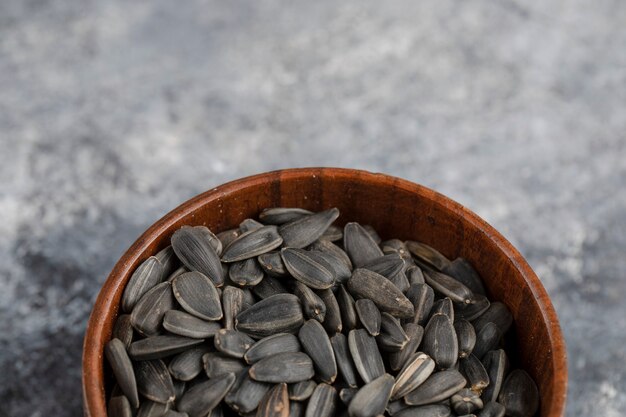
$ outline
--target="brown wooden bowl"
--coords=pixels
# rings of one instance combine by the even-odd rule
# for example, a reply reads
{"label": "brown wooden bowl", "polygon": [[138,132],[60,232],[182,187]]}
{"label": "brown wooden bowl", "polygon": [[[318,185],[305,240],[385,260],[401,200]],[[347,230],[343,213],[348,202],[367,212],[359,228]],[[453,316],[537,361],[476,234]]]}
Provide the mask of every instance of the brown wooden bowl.
{"label": "brown wooden bowl", "polygon": [[234,181],[208,191],[182,204],[150,227],[126,252],[115,266],[100,292],[89,320],[84,341],[82,378],[85,416],[106,417],[103,347],[110,338],[124,288],[133,270],[144,260],[169,244],[172,233],[183,225],[204,225],[217,232],[235,227],[246,217],[256,217],[263,208],[278,206],[301,207],[316,211],[337,206],[341,213],[337,224],[354,221],[374,226],[383,239],[393,237],[420,240],[436,248],[449,258],[466,257],[484,279],[490,298],[502,301],[509,307],[515,319],[514,328],[519,350],[515,359],[537,382],[541,398],[540,417],[560,417],[564,415],[567,380],[566,353],[564,342],[555,311],[543,286],[523,257],[502,235],[471,211],[433,190],[395,177],[349,169],[321,168],[306,168],[270,172]]}

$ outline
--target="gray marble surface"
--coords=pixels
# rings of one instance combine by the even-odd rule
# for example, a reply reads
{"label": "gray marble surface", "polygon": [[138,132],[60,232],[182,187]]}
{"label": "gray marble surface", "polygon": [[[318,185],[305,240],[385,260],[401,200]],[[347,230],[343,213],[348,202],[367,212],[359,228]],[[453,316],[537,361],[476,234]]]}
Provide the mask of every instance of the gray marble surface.
{"label": "gray marble surface", "polygon": [[464,204],[490,222],[519,248],[542,279],[556,306],[568,344],[570,375],[569,415],[622,416],[626,407],[626,189],[626,2],[619,0],[334,1],[188,1],[2,0],[0,12],[0,416],[81,415],[80,361],[83,332],[94,298],[115,261],[143,230],[179,203],[224,181],[277,168],[321,165],[359,168],[389,173],[432,187]]}

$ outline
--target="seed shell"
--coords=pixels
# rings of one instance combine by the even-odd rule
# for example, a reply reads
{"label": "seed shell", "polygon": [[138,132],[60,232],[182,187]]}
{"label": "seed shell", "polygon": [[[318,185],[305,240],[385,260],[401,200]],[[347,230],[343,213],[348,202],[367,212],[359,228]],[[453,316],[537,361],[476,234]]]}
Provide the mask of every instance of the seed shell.
{"label": "seed shell", "polygon": [[280,225],[291,222],[306,216],[314,214],[311,211],[300,208],[291,208],[275,207],[273,208],[267,208],[261,211],[259,218],[263,223],[271,225]]}
{"label": "seed shell", "polygon": [[357,371],[365,383],[368,383],[384,374],[385,370],[383,360],[373,337],[363,329],[357,329],[349,331],[348,340],[348,346]]}
{"label": "seed shell", "polygon": [[261,282],[264,276],[263,270],[255,258],[250,258],[239,261],[230,264],[228,275],[231,280],[236,284],[240,286],[254,286]]}
{"label": "seed shell", "polygon": [[137,303],[131,313],[130,321],[134,329],[144,336],[153,336],[159,334],[163,317],[166,312],[174,307],[174,299],[171,289],[171,284],[168,282],[164,282],[149,290]]}
{"label": "seed shell", "polygon": [[288,395],[288,391],[286,382],[277,384],[267,392],[261,401],[257,410],[256,417],[289,417],[290,407],[290,403]]}
{"label": "seed shell", "polygon": [[108,416],[113,417],[133,417],[133,411],[129,402],[126,396],[122,395],[120,396],[113,396],[109,401],[107,411]]}
{"label": "seed shell", "polygon": [[364,298],[356,301],[355,304],[355,309],[360,322],[363,326],[372,336],[376,336],[380,333],[381,323],[381,314],[380,312],[372,300]]}
{"label": "seed shell", "polygon": [[219,256],[215,250],[216,246],[213,240],[213,235],[208,228],[201,226],[192,227],[184,226],[173,234],[171,241],[172,247],[177,256],[186,267],[192,271],[197,271],[208,277],[218,287],[223,285],[224,279],[223,271],[220,261]]}
{"label": "seed shell", "polygon": [[381,315],[381,333],[376,339],[381,350],[388,352],[397,352],[403,349],[409,341],[408,337],[401,325],[398,319],[397,319],[388,313],[384,312]]}
{"label": "seed shell", "polygon": [[422,343],[422,350],[432,358],[440,369],[448,369],[454,366],[458,357],[458,343],[456,333],[452,323],[447,316],[440,314],[433,315],[424,330],[424,335]]}
{"label": "seed shell", "polygon": [[328,333],[333,334],[337,332],[341,332],[343,327],[340,309],[336,298],[333,292],[329,289],[325,289],[317,292],[320,297],[324,303],[326,307],[326,313],[324,321],[322,324]]}
{"label": "seed shell", "polygon": [[451,369],[434,373],[424,382],[415,389],[405,396],[405,402],[409,405],[424,405],[436,403],[447,399],[464,387],[466,383],[465,378],[457,370]]}
{"label": "seed shell", "polygon": [[237,330],[242,331],[254,338],[261,338],[278,333],[288,333],[297,331],[304,321],[301,306],[297,297],[292,294],[278,294],[260,301],[237,315],[235,326]]}
{"label": "seed shell", "polygon": [[464,358],[470,355],[474,348],[476,341],[476,334],[474,328],[470,322],[464,319],[460,319],[454,322],[454,326],[457,336],[458,343],[459,347],[459,357]]}
{"label": "seed shell", "polygon": [[255,343],[254,339],[243,333],[235,330],[222,329],[215,335],[214,344],[216,349],[226,355],[237,358],[243,358],[247,350]]}
{"label": "seed shell", "polygon": [[385,374],[363,386],[355,395],[348,408],[349,417],[375,417],[384,413],[387,404],[389,400],[394,383],[394,379],[390,374]]}
{"label": "seed shell", "polygon": [[126,351],[126,348],[123,342],[115,338],[105,344],[104,352],[111,367],[116,380],[121,390],[134,409],[139,407],[139,400],[137,391],[137,387],[135,375],[131,361]]}
{"label": "seed shell", "polygon": [[243,377],[240,386],[230,392],[225,398],[225,402],[234,410],[239,413],[250,413],[254,411],[271,387],[271,384],[256,381],[250,378],[247,369],[243,375]]}
{"label": "seed shell", "polygon": [[120,340],[124,345],[127,349],[129,347],[132,341],[133,337],[133,329],[130,318],[130,314],[121,314],[116,320],[113,330],[112,334],[112,338],[116,338]]}
{"label": "seed shell", "polygon": [[477,393],[470,389],[462,389],[450,398],[450,403],[455,412],[459,415],[466,415],[474,412],[483,408],[483,402]]}
{"label": "seed shell", "polygon": [[301,249],[289,248],[285,248],[281,250],[281,255],[286,268],[295,279],[314,289],[325,289],[329,288],[334,284],[335,280],[334,274],[323,264],[313,257],[310,256],[310,252]]}
{"label": "seed shell", "polygon": [[294,282],[293,290],[294,294],[298,297],[302,305],[303,311],[305,316],[310,319],[314,319],[323,323],[326,315],[326,306],[320,297],[312,290],[309,287],[298,281]]}
{"label": "seed shell", "polygon": [[283,239],[284,247],[297,248],[303,248],[309,245],[321,237],[326,230],[339,216],[339,210],[335,208],[334,208],[303,217],[281,225],[278,230]]}
{"label": "seed shell", "polygon": [[315,373],[312,360],[307,354],[300,352],[290,352],[286,353],[280,353],[264,358],[252,365],[248,373],[252,379],[263,382],[278,383],[284,382],[287,383],[293,383],[307,380],[312,378]]}
{"label": "seed shell", "polygon": [[365,269],[355,269],[351,277],[348,281],[348,288],[351,294],[357,298],[369,298],[374,302],[381,312],[387,312],[397,317],[404,318],[413,317],[414,313],[414,306],[400,290],[388,280],[376,273]]}
{"label": "seed shell", "polygon": [[294,384],[290,384],[288,388],[290,400],[295,401],[305,401],[309,399],[317,385],[313,380],[306,380]]}
{"label": "seed shell", "polygon": [[239,288],[231,286],[227,286],[223,289],[222,296],[222,303],[224,318],[224,327],[230,330],[234,329],[235,323],[235,317],[243,310],[244,295],[244,291]]}
{"label": "seed shell", "polygon": [[156,402],[166,404],[174,400],[175,396],[174,388],[170,374],[166,366],[162,360],[147,360],[134,363],[134,370],[136,378],[138,392],[147,399]]}
{"label": "seed shell", "polygon": [[256,257],[262,254],[270,251],[278,247],[283,243],[283,239],[279,234],[276,226],[263,226],[263,227],[253,230],[244,233],[226,247],[222,255],[222,261],[227,263],[239,261],[250,258]]}
{"label": "seed shell", "polygon": [[483,326],[490,322],[494,322],[502,334],[505,334],[511,326],[513,322],[513,317],[510,311],[503,303],[497,301],[490,304],[489,308],[479,317],[472,322],[477,332],[480,332]]}
{"label": "seed shell", "polygon": [[529,417],[534,416],[539,406],[539,394],[538,389],[534,381],[524,370],[517,369],[512,371],[506,379],[502,387],[497,401],[504,406],[506,410],[506,414],[512,417]]}
{"label": "seed shell", "polygon": [[342,326],[344,330],[348,331],[356,328],[357,324],[357,315],[355,307],[355,302],[353,298],[347,291],[343,285],[339,285],[335,294],[339,307],[342,319]]}
{"label": "seed shell", "polygon": [[273,251],[266,253],[262,254],[257,257],[257,261],[261,267],[268,275],[278,277],[284,277],[288,275],[288,271],[286,269],[279,251]]}
{"label": "seed shell", "polygon": [[474,348],[472,352],[477,358],[482,359],[483,357],[488,351],[496,349],[498,346],[502,337],[502,334],[495,323],[489,322],[484,325],[481,330],[477,332],[476,338],[476,342]]}
{"label": "seed shell", "polygon": [[250,347],[244,355],[244,358],[247,363],[252,364],[262,359],[277,353],[287,353],[300,352],[301,348],[299,340],[295,335],[288,333],[278,333],[259,340]]}
{"label": "seed shell", "polygon": [[289,292],[282,283],[278,279],[271,276],[265,276],[264,279],[252,288],[252,292],[260,299],[265,299],[278,294],[285,294]]}
{"label": "seed shell", "polygon": [[184,310],[193,315],[202,319],[210,321],[215,320],[220,320],[223,316],[220,296],[213,282],[207,277],[199,272],[194,271],[182,274],[172,281],[172,288],[174,296]]}
{"label": "seed shell", "polygon": [[[484,388],[486,388],[490,383],[488,374],[483,364],[476,356],[470,354],[468,357],[460,359],[459,366],[459,370],[465,377],[468,382],[470,389],[480,394]],[[465,413],[472,412],[469,411]]]}
{"label": "seed shell", "polygon": [[335,381],[337,374],[337,365],[330,340],[326,332],[320,323],[315,320],[307,320],[299,330],[298,337],[303,349],[309,356],[313,362],[317,377],[323,382],[331,384]]}
{"label": "seed shell", "polygon": [[428,284],[412,284],[406,294],[407,297],[414,306],[413,322],[422,326],[426,324],[430,316],[430,312],[434,303],[434,291]]}
{"label": "seed shell", "polygon": [[341,333],[337,333],[330,338],[331,343],[338,368],[345,383],[350,387],[356,388],[358,385],[355,367],[349,348],[347,337]]}
{"label": "seed shell", "polygon": [[235,381],[235,374],[229,373],[219,378],[212,379],[194,386],[186,391],[182,397],[177,402],[177,406],[178,410],[186,413],[191,417],[203,417],[208,415],[220,402],[224,398]]}
{"label": "seed shell", "polygon": [[310,398],[305,413],[305,417],[330,417],[334,416],[336,408],[336,402],[337,394],[336,389],[332,386],[321,382],[316,388]]}
{"label": "seed shell", "polygon": [[420,242],[414,241],[406,241],[405,244],[407,248],[415,258],[433,268],[440,271],[450,264],[452,262],[439,252],[430,246]]}
{"label": "seed shell", "polygon": [[395,400],[403,397],[423,383],[433,372],[435,368],[435,362],[426,354],[420,352],[411,356],[405,365],[396,377],[390,399]]}
{"label": "seed shell", "polygon": [[486,295],[486,291],[480,276],[467,260],[463,258],[458,258],[442,269],[443,273],[451,276],[469,288],[474,294]]}
{"label": "seed shell", "polygon": [[391,370],[396,371],[400,370],[411,356],[416,352],[422,340],[424,332],[423,327],[410,322],[403,326],[404,329],[409,340],[406,344],[400,351],[389,353],[389,363]]}
{"label": "seed shell", "polygon": [[139,340],[132,343],[129,349],[129,356],[136,361],[142,361],[156,359],[166,357],[183,351],[191,347],[202,343],[203,339],[195,339],[172,335],[158,335]]}
{"label": "seed shell", "polygon": [[360,224],[353,222],[348,222],[344,228],[344,248],[351,260],[353,265],[357,268],[362,267],[372,260],[383,256],[383,252],[371,236]]}
{"label": "seed shell", "polygon": [[216,378],[229,373],[238,374],[245,368],[245,364],[237,358],[230,357],[218,352],[210,352],[202,355],[202,360],[205,373],[209,378]]}
{"label": "seed shell", "polygon": [[503,349],[496,350],[487,352],[483,357],[482,361],[487,372],[490,383],[483,391],[481,395],[484,402],[496,402],[509,367],[508,357]]}
{"label": "seed shell", "polygon": [[163,267],[160,261],[155,256],[151,256],[139,265],[132,274],[124,290],[121,302],[122,310],[126,312],[131,312],[136,303],[140,300],[145,293],[158,284],[163,281]]}
{"label": "seed shell", "polygon": [[218,322],[206,321],[179,310],[169,310],[164,314],[163,321],[163,326],[167,331],[176,335],[197,339],[211,338],[217,333],[221,326]]}
{"label": "seed shell", "polygon": [[209,350],[208,346],[197,346],[180,353],[172,358],[168,365],[168,369],[171,375],[175,378],[182,381],[189,381],[201,373],[203,369],[202,356],[208,352]]}
{"label": "seed shell", "polygon": [[437,292],[441,294],[445,297],[450,297],[453,302],[458,303],[463,303],[470,304],[473,294],[470,289],[452,277],[436,271],[425,271],[424,276],[426,283],[432,287]]}

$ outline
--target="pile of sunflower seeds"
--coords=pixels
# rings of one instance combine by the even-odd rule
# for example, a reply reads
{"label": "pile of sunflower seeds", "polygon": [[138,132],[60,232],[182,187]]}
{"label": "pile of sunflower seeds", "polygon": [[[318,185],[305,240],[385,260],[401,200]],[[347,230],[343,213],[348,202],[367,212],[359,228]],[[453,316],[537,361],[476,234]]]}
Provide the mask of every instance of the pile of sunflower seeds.
{"label": "pile of sunflower seeds", "polygon": [[350,222],[342,229],[332,224],[340,214],[336,208],[316,213],[297,208],[270,208],[262,211],[258,220],[247,219],[237,228],[214,235],[206,226],[184,226],[173,234],[170,246],[144,261],[132,275],[122,296],[121,311],[104,352],[116,381],[108,405],[109,416],[192,417],[252,416],[263,417],[375,417],[379,416],[412,417],[478,416],[483,417],[531,417],[538,411],[539,397],[537,386],[525,370],[509,370],[509,362],[501,341],[514,320],[503,302],[489,302],[480,276],[464,258],[450,260],[433,248],[417,241],[381,240],[374,228]]}

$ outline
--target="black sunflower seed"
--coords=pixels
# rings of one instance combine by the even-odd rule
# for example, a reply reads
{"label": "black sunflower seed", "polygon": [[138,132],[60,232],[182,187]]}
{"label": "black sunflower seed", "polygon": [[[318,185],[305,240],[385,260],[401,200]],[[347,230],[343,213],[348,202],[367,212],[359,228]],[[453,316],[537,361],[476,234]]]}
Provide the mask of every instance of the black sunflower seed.
{"label": "black sunflower seed", "polygon": [[495,402],[488,402],[484,404],[483,409],[478,413],[477,417],[505,417],[506,410],[504,406],[499,403]]}
{"label": "black sunflower seed", "polygon": [[474,355],[470,354],[468,357],[460,359],[459,364],[459,370],[465,377],[468,382],[470,389],[480,394],[484,388],[490,384],[489,376],[482,362]]}
{"label": "black sunflower seed", "polygon": [[256,258],[250,258],[230,264],[228,275],[231,280],[236,284],[242,286],[246,285],[251,286],[257,285],[263,279],[264,275],[263,271]]}
{"label": "black sunflower seed", "polygon": [[171,288],[170,282],[164,282],[149,290],[137,303],[131,313],[130,321],[134,329],[144,336],[153,336],[159,334],[163,317],[166,311],[171,310],[174,306],[174,299]]}
{"label": "black sunflower seed", "polygon": [[356,301],[355,304],[355,308],[360,322],[367,331],[373,336],[379,336],[381,325],[381,314],[380,312],[372,300],[364,298]]}
{"label": "black sunflower seed", "polygon": [[397,317],[406,318],[414,316],[414,306],[400,290],[387,279],[376,273],[365,269],[355,269],[351,277],[348,281],[348,288],[351,294],[357,298],[366,298],[370,299],[374,302],[381,312],[387,312]]}
{"label": "black sunflower seed", "polygon": [[405,244],[408,249],[415,258],[429,266],[439,271],[443,269],[451,263],[451,261],[439,252],[430,246],[420,242],[414,241],[406,241]]}
{"label": "black sunflower seed", "polygon": [[326,307],[326,313],[324,321],[322,324],[328,333],[333,334],[337,332],[341,332],[343,327],[341,316],[341,314],[337,300],[334,294],[331,289],[326,289],[316,292],[320,297],[324,303]]}
{"label": "black sunflower seed", "polygon": [[130,318],[130,314],[121,314],[116,320],[113,330],[112,334],[112,338],[117,338],[123,343],[126,348],[128,348],[133,338],[133,329]]}
{"label": "black sunflower seed", "polygon": [[396,377],[390,399],[395,400],[403,397],[423,383],[433,372],[435,368],[435,362],[426,354],[420,352],[412,355]]}
{"label": "black sunflower seed", "polygon": [[135,362],[134,369],[136,377],[138,392],[147,399],[156,402],[166,404],[174,400],[175,396],[174,388],[170,374],[165,363],[161,360],[147,360],[143,361]]}
{"label": "black sunflower seed", "polygon": [[126,396],[122,395],[120,396],[114,396],[110,399],[108,404],[107,411],[108,416],[115,417],[133,417],[133,411],[129,402]]}
{"label": "black sunflower seed", "polygon": [[233,228],[235,229],[230,229],[223,232],[221,232],[216,235],[222,244],[222,248],[226,247],[240,236],[242,233],[239,228]]}
{"label": "black sunflower seed", "polygon": [[460,319],[454,322],[454,326],[457,336],[458,343],[459,347],[459,357],[462,358],[466,357],[471,354],[474,348],[476,341],[476,335],[475,330],[472,324],[466,320]]}
{"label": "black sunflower seed", "polygon": [[473,296],[473,294],[470,289],[452,277],[436,271],[425,271],[424,276],[426,283],[432,287],[437,292],[441,294],[445,297],[450,297],[453,302],[469,304]]}
{"label": "black sunflower seed", "polygon": [[389,400],[394,383],[394,379],[390,374],[385,374],[361,387],[355,395],[348,408],[349,417],[375,417],[384,413],[387,404]]}
{"label": "black sunflower seed", "polygon": [[245,368],[245,364],[240,360],[236,358],[230,357],[218,352],[211,352],[203,354],[202,361],[206,376],[209,378],[215,378],[229,373],[238,374]]}
{"label": "black sunflower seed", "polygon": [[489,300],[485,296],[478,294],[474,294],[469,304],[464,303],[462,304],[454,304],[455,316],[458,317],[463,318],[469,321],[472,321],[476,319],[480,316],[489,308],[490,304]]}
{"label": "black sunflower seed", "polygon": [[336,389],[332,386],[321,382],[316,388],[310,398],[305,413],[305,417],[331,417],[335,415],[337,394]]}
{"label": "black sunflower seed", "polygon": [[191,417],[203,417],[208,415],[222,400],[228,392],[235,380],[235,374],[229,373],[219,378],[212,379],[194,386],[186,391],[182,397],[177,402],[177,407],[179,411],[186,413]]}
{"label": "black sunflower seed", "polygon": [[131,358],[137,361],[142,361],[156,359],[166,357],[183,351],[191,347],[202,343],[203,339],[195,339],[172,335],[158,335],[139,340],[132,343],[128,351]]}
{"label": "black sunflower seed", "polygon": [[261,267],[268,275],[278,277],[284,277],[288,275],[288,271],[286,269],[279,251],[274,251],[265,253],[258,256],[257,260]]}
{"label": "black sunflower seed", "polygon": [[247,350],[255,343],[254,339],[243,333],[235,330],[222,329],[215,335],[214,344],[216,349],[226,355],[237,358],[243,358]]}
{"label": "black sunflower seed", "polygon": [[287,383],[278,383],[266,393],[259,405],[257,410],[256,417],[289,417],[290,407],[290,403],[288,395]]}
{"label": "black sunflower seed", "polygon": [[244,300],[244,291],[239,288],[231,286],[227,286],[223,288],[222,297],[222,305],[224,317],[224,327],[231,330],[234,329],[236,316],[242,311]]}
{"label": "black sunflower seed", "polygon": [[265,299],[278,294],[284,294],[289,292],[282,283],[277,278],[270,276],[265,276],[264,279],[252,288],[252,292],[260,299]]}
{"label": "black sunflower seed", "polygon": [[297,331],[304,321],[303,315],[300,303],[297,297],[291,294],[278,294],[260,301],[237,315],[235,326],[237,330],[242,331],[255,338],[261,338],[278,333],[293,332]]}
{"label": "black sunflower seed", "polygon": [[279,233],[282,237],[284,242],[284,247],[297,248],[303,248],[309,245],[321,237],[326,230],[339,216],[339,210],[335,208],[327,210],[303,217],[284,224],[279,227]]}
{"label": "black sunflower seed", "polygon": [[335,293],[339,307],[342,319],[342,326],[344,330],[348,331],[354,329],[357,325],[357,315],[355,307],[355,302],[353,298],[347,291],[343,285],[340,285],[337,289]]}
{"label": "black sunflower seed", "polygon": [[123,312],[131,312],[136,303],[141,299],[143,295],[158,284],[163,281],[163,266],[157,257],[151,256],[139,265],[132,274],[123,292],[121,303]]}
{"label": "black sunflower seed", "polygon": [[334,274],[323,264],[313,257],[310,256],[310,252],[301,249],[289,248],[285,248],[281,250],[281,255],[286,268],[293,277],[311,288],[318,289],[325,289],[329,288],[334,284],[335,280]]}
{"label": "black sunflower seed", "polygon": [[301,401],[305,401],[310,398],[317,385],[313,380],[308,380],[290,384],[288,388],[290,400],[299,402]]}
{"label": "black sunflower seed", "polygon": [[203,369],[202,356],[210,351],[208,346],[196,346],[180,353],[172,358],[168,365],[168,369],[171,375],[175,378],[182,381],[189,381],[199,375]]}
{"label": "black sunflower seed", "polygon": [[434,302],[430,313],[431,317],[436,314],[442,314],[447,316],[451,322],[454,322],[455,318],[454,314],[454,310],[452,301],[449,297],[445,297]]}
{"label": "black sunflower seed", "polygon": [[539,394],[538,389],[534,381],[524,370],[516,369],[511,372],[506,379],[502,387],[498,397],[498,402],[504,406],[507,414],[513,417],[529,417],[534,416],[539,406]]}
{"label": "black sunflower seed", "polygon": [[430,316],[430,312],[434,303],[434,291],[428,284],[412,284],[406,294],[407,297],[414,306],[413,322],[422,326],[426,324]]}
{"label": "black sunflower seed", "polygon": [[466,259],[462,258],[458,258],[442,269],[442,272],[456,279],[470,289],[474,294],[486,295],[486,293],[482,280],[476,271]]}
{"label": "black sunflower seed", "polygon": [[486,403],[498,401],[497,399],[506,376],[508,372],[509,364],[508,358],[504,350],[500,349],[499,350],[489,351],[483,357],[482,361],[487,372],[490,383],[482,392],[481,397]]}
{"label": "black sunflower seed", "polygon": [[300,352],[301,348],[299,340],[295,335],[288,333],[278,333],[264,338],[258,341],[250,347],[244,355],[244,358],[247,363],[252,364],[266,357],[279,353]]}
{"label": "black sunflower seed", "polygon": [[167,331],[176,335],[198,339],[212,338],[222,326],[218,322],[206,321],[179,310],[169,310],[164,314],[163,321],[163,326]]}
{"label": "black sunflower seed", "polygon": [[375,272],[389,279],[392,276],[402,271],[404,267],[405,262],[398,253],[391,253],[372,260],[363,265],[362,268]]}
{"label": "black sunflower seed", "polygon": [[447,399],[464,387],[466,383],[465,378],[456,370],[451,369],[434,373],[424,382],[405,396],[405,402],[409,405],[422,405],[433,404]]}
{"label": "black sunflower seed", "polygon": [[497,325],[494,323],[489,322],[484,325],[481,330],[477,332],[476,338],[476,342],[474,348],[472,352],[477,358],[482,359],[483,357],[488,351],[496,349],[500,343],[501,337],[502,339],[502,334]]}
{"label": "black sunflower seed", "polygon": [[238,388],[229,392],[225,398],[225,402],[236,412],[244,414],[253,412],[258,406],[262,399],[272,386],[273,385],[267,383],[256,381],[250,378],[247,369],[243,374],[243,378]]}
{"label": "black sunflower seed", "polygon": [[391,352],[389,355],[389,362],[390,368],[394,371],[400,370],[411,356],[416,352],[423,338],[424,330],[422,326],[409,322],[403,326],[405,332],[409,339],[405,346],[399,352]]}
{"label": "black sunflower seed", "polygon": [[137,417],[163,417],[169,408],[169,404],[164,404],[156,402],[149,400],[143,400],[137,414]]}
{"label": "black sunflower seed", "polygon": [[324,322],[326,311],[326,306],[320,297],[312,290],[309,287],[298,281],[295,281],[293,285],[293,292],[299,299],[302,305],[303,311],[306,317],[310,319],[314,319],[320,322]]}
{"label": "black sunflower seed", "polygon": [[264,226],[263,223],[261,223],[253,219],[249,218],[248,218],[246,219],[245,219],[240,223],[239,228],[242,233],[242,234],[253,230],[256,230]]}
{"label": "black sunflower seed", "polygon": [[424,330],[424,336],[422,342],[422,350],[432,358],[440,369],[448,369],[454,366],[458,357],[458,343],[456,333],[452,323],[447,316],[440,314],[433,315]]}
{"label": "black sunflower seed", "polygon": [[276,225],[280,225],[294,221],[314,213],[310,211],[300,208],[291,208],[275,207],[273,208],[267,208],[261,211],[259,218],[263,223],[267,224]]}
{"label": "black sunflower seed", "polygon": [[207,277],[199,272],[194,271],[182,274],[172,281],[172,288],[174,296],[184,310],[193,315],[202,319],[210,321],[215,320],[220,320],[223,316],[220,296],[213,282]]}
{"label": "black sunflower seed", "polygon": [[417,266],[412,266],[406,270],[406,274],[409,282],[409,285],[418,284],[425,284],[425,280],[424,275],[421,269]]}
{"label": "black sunflower seed", "polygon": [[383,253],[376,242],[372,238],[371,236],[360,224],[353,222],[345,224],[344,231],[344,249],[350,258],[353,264],[357,269],[365,265],[373,259],[383,256]]}
{"label": "black sunflower seed", "polygon": [[355,367],[349,348],[347,337],[341,333],[337,333],[330,338],[331,343],[338,368],[344,382],[350,387],[356,388],[358,385]]}
{"label": "black sunflower seed", "polygon": [[466,388],[461,390],[453,395],[450,399],[450,403],[455,412],[459,415],[466,415],[474,412],[483,408],[483,402],[479,396],[475,391]]}
{"label": "black sunflower seed", "polygon": [[290,352],[286,353],[280,353],[264,358],[252,365],[248,373],[252,379],[263,382],[278,383],[284,382],[287,383],[293,383],[307,380],[312,378],[315,373],[312,360],[307,354],[300,352]]}
{"label": "black sunflower seed", "polygon": [[403,349],[409,341],[409,338],[402,327],[399,320],[388,313],[384,312],[381,315],[381,332],[377,339],[378,344],[381,350],[389,352],[397,352]]}
{"label": "black sunflower seed", "polygon": [[414,407],[409,407],[400,411],[393,416],[395,417],[450,417],[452,414],[451,410],[449,406],[445,404],[432,404],[430,405],[426,405]]}
{"label": "black sunflower seed", "polygon": [[184,226],[175,232],[171,239],[172,247],[177,256],[181,261],[189,270],[200,272],[209,278],[218,287],[223,285],[224,277],[222,268],[219,257],[215,249],[215,242],[213,241],[212,234],[206,227],[202,226],[190,227]]}
{"label": "black sunflower seed", "polygon": [[513,322],[513,316],[507,307],[502,302],[495,302],[491,303],[488,309],[472,323],[478,333],[488,322],[494,322],[502,334],[505,334],[511,326]]}
{"label": "black sunflower seed", "polygon": [[317,377],[323,382],[331,384],[334,382],[337,375],[337,366],[330,340],[325,330],[319,322],[311,319],[304,323],[300,329],[298,335],[302,348],[309,356],[313,362]]}
{"label": "black sunflower seed", "polygon": [[119,387],[129,401],[133,408],[139,408],[139,403],[135,374],[133,368],[132,363],[126,351],[125,345],[118,339],[114,338],[105,345],[104,353],[112,369]]}
{"label": "black sunflower seed", "polygon": [[279,247],[283,242],[282,238],[279,234],[276,226],[264,226],[244,233],[226,247],[222,254],[222,262],[234,262],[255,257]]}
{"label": "black sunflower seed", "polygon": [[375,338],[370,335],[363,328],[349,331],[348,340],[348,346],[357,371],[365,383],[367,383],[383,375],[385,371],[383,360],[376,344]]}

